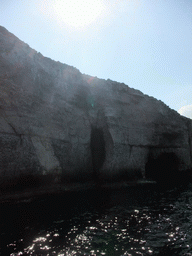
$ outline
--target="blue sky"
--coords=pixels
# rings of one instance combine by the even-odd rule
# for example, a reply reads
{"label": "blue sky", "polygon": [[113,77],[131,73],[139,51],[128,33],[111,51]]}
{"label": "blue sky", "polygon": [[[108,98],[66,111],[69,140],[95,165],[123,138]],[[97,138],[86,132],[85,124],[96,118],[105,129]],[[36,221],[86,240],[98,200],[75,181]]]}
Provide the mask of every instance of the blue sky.
{"label": "blue sky", "polygon": [[0,7],[0,24],[43,55],[57,61],[71,65],[77,68],[83,73],[101,78],[113,80],[124,83],[133,88],[138,89],[144,93],[161,100],[170,107],[176,110],[183,109],[180,113],[185,113],[185,106],[192,119],[192,0],[94,0],[90,1],[82,0],[1,0]]}

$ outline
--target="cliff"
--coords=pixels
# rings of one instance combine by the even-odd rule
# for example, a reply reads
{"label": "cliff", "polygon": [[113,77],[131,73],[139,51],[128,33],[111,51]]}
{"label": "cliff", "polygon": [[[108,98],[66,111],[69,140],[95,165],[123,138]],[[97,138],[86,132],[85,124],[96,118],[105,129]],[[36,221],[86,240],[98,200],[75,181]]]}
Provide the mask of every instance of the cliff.
{"label": "cliff", "polygon": [[[165,177],[164,168],[172,176],[177,171],[184,171],[192,168],[192,124],[191,120],[181,116],[163,103],[123,84],[109,80],[105,80],[81,74],[76,68],[51,60],[38,53],[5,29],[0,27],[0,167],[1,187],[5,180],[21,180],[17,177],[43,177],[44,181],[48,177],[57,182],[74,179],[80,180],[105,179],[137,178],[146,176],[150,178]],[[160,167],[154,168],[157,163]]]}

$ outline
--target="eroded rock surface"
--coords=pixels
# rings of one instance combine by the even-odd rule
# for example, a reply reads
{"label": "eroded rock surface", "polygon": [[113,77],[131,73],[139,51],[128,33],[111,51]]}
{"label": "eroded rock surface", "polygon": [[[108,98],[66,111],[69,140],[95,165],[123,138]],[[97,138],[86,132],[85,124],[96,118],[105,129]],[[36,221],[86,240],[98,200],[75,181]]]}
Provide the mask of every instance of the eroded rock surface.
{"label": "eroded rock surface", "polygon": [[180,172],[192,168],[192,124],[191,120],[183,117],[163,103],[123,84],[109,80],[104,80],[81,74],[76,68],[49,59],[38,53],[5,29],[0,26],[0,176],[2,182],[7,179],[28,175],[35,176],[53,176],[53,181],[64,181],[70,179],[87,180],[95,178],[104,179],[114,179],[122,177],[145,176],[146,164],[149,168],[151,159],[157,159],[162,154],[171,153],[175,155],[178,160],[178,168]]}

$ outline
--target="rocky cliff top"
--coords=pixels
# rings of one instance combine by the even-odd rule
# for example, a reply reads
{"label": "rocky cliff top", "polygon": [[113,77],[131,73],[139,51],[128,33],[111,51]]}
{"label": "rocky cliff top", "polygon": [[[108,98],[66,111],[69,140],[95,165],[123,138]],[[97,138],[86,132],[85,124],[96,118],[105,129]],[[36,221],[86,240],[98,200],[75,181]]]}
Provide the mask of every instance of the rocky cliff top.
{"label": "rocky cliff top", "polygon": [[[69,65],[54,61],[46,57],[29,47],[29,45],[21,41],[14,35],[9,32],[4,27],[0,26],[0,52],[1,56],[0,71],[0,77],[3,82],[7,79],[10,83],[19,85],[20,93],[22,89],[31,96],[34,94],[39,95],[41,88],[38,86],[41,80],[43,81],[45,92],[44,100],[52,102],[55,94],[59,93],[65,100],[69,102],[76,92],[87,90],[89,93],[93,91],[96,96],[101,98],[104,92],[104,98],[113,96],[122,104],[129,104],[129,102],[134,101],[139,104],[142,100],[143,104],[148,104],[149,112],[158,111],[166,115],[170,113],[174,115],[176,119],[178,115],[177,111],[172,110],[162,102],[158,101],[154,98],[144,94],[138,90],[131,88],[123,83],[116,82],[109,79],[107,80],[101,79],[87,75],[82,75],[79,70]],[[121,96],[126,94],[130,96],[130,99]],[[26,86],[29,91],[26,92]]]}

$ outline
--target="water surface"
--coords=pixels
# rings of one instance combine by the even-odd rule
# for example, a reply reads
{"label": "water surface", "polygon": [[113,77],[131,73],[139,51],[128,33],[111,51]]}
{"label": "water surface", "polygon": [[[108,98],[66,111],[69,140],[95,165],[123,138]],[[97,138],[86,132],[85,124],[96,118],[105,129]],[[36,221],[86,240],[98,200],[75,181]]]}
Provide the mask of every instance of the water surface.
{"label": "water surface", "polygon": [[105,255],[111,256],[128,255],[192,255],[192,184],[175,188],[167,189],[162,189],[155,184],[141,184],[119,189],[101,189],[77,192],[66,192],[61,195],[43,196],[26,201],[20,201],[13,203],[3,203],[0,205],[1,209],[0,230],[0,255],[6,256],[27,255]]}

